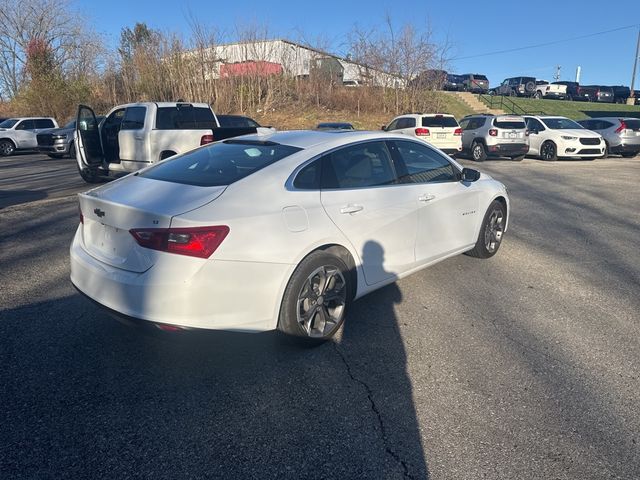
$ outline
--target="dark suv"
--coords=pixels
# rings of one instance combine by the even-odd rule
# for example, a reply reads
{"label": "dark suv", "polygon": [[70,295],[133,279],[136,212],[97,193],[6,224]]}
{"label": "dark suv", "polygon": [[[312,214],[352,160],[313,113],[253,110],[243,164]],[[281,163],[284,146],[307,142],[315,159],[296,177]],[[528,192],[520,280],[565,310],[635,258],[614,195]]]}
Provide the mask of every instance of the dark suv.
{"label": "dark suv", "polygon": [[512,77],[504,80],[501,85],[491,90],[491,93],[498,95],[509,96],[530,97],[534,95],[536,91],[536,79],[533,77]]}
{"label": "dark suv", "polygon": [[614,97],[614,102],[620,104],[624,104],[630,96],[631,94],[630,88],[626,86],[612,86]]}
{"label": "dark suv", "polygon": [[487,94],[489,88],[489,81],[485,75],[477,74],[462,74],[463,90],[475,93]]}

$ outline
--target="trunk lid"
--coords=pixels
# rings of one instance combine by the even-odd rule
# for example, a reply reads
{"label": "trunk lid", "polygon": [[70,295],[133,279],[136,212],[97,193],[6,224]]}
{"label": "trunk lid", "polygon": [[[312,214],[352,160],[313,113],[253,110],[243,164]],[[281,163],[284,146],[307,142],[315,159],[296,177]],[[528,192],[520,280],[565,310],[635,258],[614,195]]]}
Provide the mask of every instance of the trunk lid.
{"label": "trunk lid", "polygon": [[227,186],[203,187],[180,184],[144,178],[136,175],[131,175],[104,186],[79,195],[80,208],[84,219],[82,228],[83,248],[94,258],[113,267],[136,272],[143,272],[152,267],[157,257],[157,252],[140,246],[128,230],[135,228],[168,228],[174,216],[190,211],[214,200],[224,192]]}

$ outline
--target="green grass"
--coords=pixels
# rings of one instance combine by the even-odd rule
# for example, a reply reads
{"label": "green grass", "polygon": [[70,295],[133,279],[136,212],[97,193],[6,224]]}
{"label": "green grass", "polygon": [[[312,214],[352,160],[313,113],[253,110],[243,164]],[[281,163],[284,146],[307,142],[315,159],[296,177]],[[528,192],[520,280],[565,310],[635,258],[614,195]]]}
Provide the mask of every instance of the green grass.
{"label": "green grass", "polygon": [[[527,112],[537,112],[541,111],[548,115],[553,115],[564,116],[575,120],[579,120],[591,117],[608,116],[621,116],[636,117],[640,118],[640,106],[634,106],[618,104],[613,104],[589,102],[581,102],[524,98],[510,97],[506,100],[512,100],[514,103]],[[499,98],[497,96],[494,102],[498,102]],[[508,111],[505,103],[505,110]]]}
{"label": "green grass", "polygon": [[458,99],[455,95],[442,92],[433,92],[435,101],[437,106],[438,113],[448,113],[454,115],[458,120],[465,116],[475,113],[467,104]]}

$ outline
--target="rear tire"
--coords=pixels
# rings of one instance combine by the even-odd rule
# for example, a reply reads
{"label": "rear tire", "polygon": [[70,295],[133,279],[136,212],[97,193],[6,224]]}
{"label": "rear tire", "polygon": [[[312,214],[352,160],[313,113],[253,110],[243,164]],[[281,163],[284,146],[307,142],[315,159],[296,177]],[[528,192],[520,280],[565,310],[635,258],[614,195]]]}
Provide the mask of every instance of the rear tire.
{"label": "rear tire", "polygon": [[473,257],[485,259],[491,257],[496,254],[501,244],[506,224],[506,208],[500,201],[494,200],[489,206],[485,214],[476,244],[472,250],[465,253]]}
{"label": "rear tire", "polygon": [[623,158],[632,158],[639,154],[633,153],[623,153],[621,154]]}
{"label": "rear tire", "polygon": [[518,161],[516,162],[522,161],[525,157],[525,155],[519,155],[521,156],[517,156],[511,157],[512,162],[513,161]]}
{"label": "rear tire", "polygon": [[541,99],[542,97],[542,95],[540,91],[536,91],[534,95],[534,98],[537,99]]}
{"label": "rear tire", "polygon": [[12,141],[8,140],[3,140],[1,141],[0,142],[0,156],[10,156],[14,154],[15,152],[15,146]]}
{"label": "rear tire", "polygon": [[320,344],[331,338],[342,326],[351,300],[351,289],[349,270],[343,260],[324,251],[315,251],[308,255],[297,267],[291,277],[284,293],[280,310],[278,324],[278,330],[297,342],[311,346]]}
{"label": "rear tire", "polygon": [[481,142],[475,141],[472,145],[471,150],[471,154],[474,161],[479,162],[483,162],[487,157],[486,150],[484,146]]}
{"label": "rear tire", "polygon": [[550,141],[545,141],[542,145],[540,149],[540,158],[546,161],[557,161],[557,148],[554,142]]}
{"label": "rear tire", "polygon": [[63,158],[63,155],[61,154],[56,154],[50,153],[48,154],[47,154],[50,158],[55,159],[59,159]]}

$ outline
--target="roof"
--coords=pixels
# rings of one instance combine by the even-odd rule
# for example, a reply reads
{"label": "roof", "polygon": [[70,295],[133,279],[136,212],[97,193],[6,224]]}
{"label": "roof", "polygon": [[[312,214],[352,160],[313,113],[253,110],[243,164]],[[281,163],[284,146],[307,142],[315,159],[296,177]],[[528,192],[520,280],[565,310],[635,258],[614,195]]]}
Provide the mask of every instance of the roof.
{"label": "roof", "polygon": [[409,139],[406,135],[389,133],[380,131],[329,130],[294,130],[292,131],[277,131],[274,133],[247,135],[233,139],[236,141],[246,140],[255,141],[268,141],[300,148],[307,149],[322,144],[334,144],[339,145],[361,140],[392,138]]}

